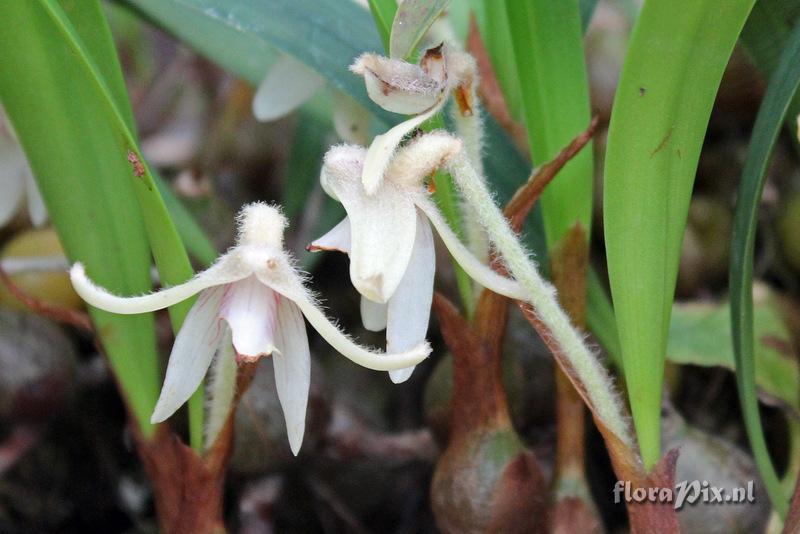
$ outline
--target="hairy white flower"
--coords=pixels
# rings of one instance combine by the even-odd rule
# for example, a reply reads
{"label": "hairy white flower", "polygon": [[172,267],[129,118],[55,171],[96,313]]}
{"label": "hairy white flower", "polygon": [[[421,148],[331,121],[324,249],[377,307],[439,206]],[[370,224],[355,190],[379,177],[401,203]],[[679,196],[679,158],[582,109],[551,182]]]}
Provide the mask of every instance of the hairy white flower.
{"label": "hairy white flower", "polygon": [[0,192],[0,228],[8,223],[18,212],[22,204],[26,200],[29,217],[34,226],[41,226],[47,219],[47,211],[24,152],[17,139],[8,121],[2,108],[0,108]]}
{"label": "hairy white flower", "polygon": [[91,305],[114,313],[127,314],[145,313],[170,306],[200,293],[199,297],[187,316],[173,346],[161,394],[151,419],[155,423],[163,421],[174,413],[196,390],[206,373],[215,353],[224,354],[233,346],[238,361],[255,361],[264,356],[272,355],[279,398],[284,412],[291,449],[296,455],[302,442],[310,376],[310,354],[303,316],[336,350],[356,363],[373,370],[395,370],[418,364],[431,352],[428,343],[422,342],[394,354],[374,352],[355,344],[327,319],[308,292],[283,247],[283,231],[287,223],[279,210],[266,204],[256,203],[245,207],[239,215],[239,233],[236,245],[213,265],[185,283],[143,296],[131,297],[116,296],[92,283],[85,274],[83,265],[76,263],[70,272],[73,285],[80,296]]}
{"label": "hairy white flower", "polygon": [[[336,250],[350,254],[350,278],[362,297],[362,319],[366,328],[375,331],[387,329],[387,350],[394,351],[406,350],[424,340],[428,326],[433,289],[435,260],[431,223],[455,259],[474,280],[498,293],[514,298],[524,298],[524,291],[517,282],[498,275],[469,252],[453,232],[429,196],[422,180],[446,160],[462,151],[460,141],[444,133],[433,133],[411,142],[397,152],[375,194],[368,194],[361,179],[367,151],[362,147],[347,145],[333,147],[326,155],[321,175],[322,187],[344,206],[348,216],[330,231],[309,246],[309,250]],[[399,371],[389,371],[393,382],[402,382],[410,376],[413,366]]]}

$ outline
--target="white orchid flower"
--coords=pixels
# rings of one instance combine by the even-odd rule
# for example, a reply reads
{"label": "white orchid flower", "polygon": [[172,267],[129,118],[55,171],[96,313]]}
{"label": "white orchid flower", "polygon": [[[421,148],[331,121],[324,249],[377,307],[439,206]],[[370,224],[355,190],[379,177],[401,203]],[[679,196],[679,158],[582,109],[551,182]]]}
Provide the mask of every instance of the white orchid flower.
{"label": "white orchid flower", "polygon": [[470,94],[476,70],[474,61],[470,56],[451,46],[443,44],[426,51],[418,66],[399,59],[392,59],[368,53],[360,56],[351,67],[351,71],[364,77],[368,94],[373,101],[388,111],[414,116],[383,133],[375,137],[368,150],[362,173],[362,179],[366,192],[371,195],[376,194],[392,159],[403,138],[431,118],[442,109],[452,91],[462,87],[468,88],[466,94]]}
{"label": "white orchid flower", "polygon": [[215,354],[229,353],[231,343],[239,361],[255,361],[264,356],[272,355],[278,394],[283,409],[291,450],[297,455],[303,438],[310,376],[310,354],[303,315],[333,348],[359,365],[376,370],[392,370],[415,365],[427,357],[431,349],[424,341],[400,353],[388,354],[370,351],[354,343],[327,319],[305,287],[282,243],[286,220],[277,208],[256,202],[245,207],[239,217],[239,231],[236,245],[209,268],[183,284],[134,298],[116,296],[97,286],[87,278],[82,264],[76,263],[70,272],[73,285],[80,296],[97,308],[120,314],[138,314],[166,308],[199,293],[199,297],[187,316],[173,346],[162,391],[151,419],[153,423],[162,422],[173,414],[196,390],[204,377]]}
{"label": "white orchid flower", "polygon": [[37,227],[43,225],[47,219],[47,211],[31,170],[27,158],[14,133],[12,128],[5,115],[4,111],[0,107],[0,193],[0,227],[6,225],[18,212],[23,202],[27,202],[27,210],[32,223]]}
{"label": "white orchid flower", "polygon": [[[368,151],[362,147],[347,145],[334,147],[326,154],[321,175],[322,187],[345,207],[347,217],[330,231],[309,246],[309,250],[335,250],[347,253],[350,258],[350,278],[362,297],[362,319],[365,327],[372,331],[387,330],[387,351],[403,351],[422,342],[427,332],[433,290],[435,259],[431,223],[455,259],[476,282],[498,293],[514,298],[522,298],[525,292],[515,281],[501,276],[482,263],[461,243],[431,199],[423,181],[441,164],[462,151],[461,141],[442,132],[434,132],[413,141],[397,151],[375,193],[369,195],[361,179]],[[413,366],[399,371],[390,371],[391,379],[397,383],[406,380],[412,374]]]}

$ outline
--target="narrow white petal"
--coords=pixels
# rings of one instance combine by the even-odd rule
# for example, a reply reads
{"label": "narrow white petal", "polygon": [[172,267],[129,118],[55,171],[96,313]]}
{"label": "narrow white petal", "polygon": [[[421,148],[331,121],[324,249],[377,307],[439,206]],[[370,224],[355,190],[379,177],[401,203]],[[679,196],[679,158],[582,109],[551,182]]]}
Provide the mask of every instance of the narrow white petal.
{"label": "narrow white petal", "polygon": [[12,144],[14,142],[0,131],[0,227],[9,222],[18,211],[24,192],[25,183],[23,177],[20,162],[19,147]]}
{"label": "narrow white petal", "polygon": [[368,143],[370,126],[372,119],[372,114],[354,99],[348,95],[338,90],[333,90],[333,121],[335,130],[338,136],[345,142],[360,145],[365,145]]}
{"label": "narrow white petal", "polygon": [[35,227],[40,227],[46,222],[48,215],[46,207],[42,196],[31,170],[25,161],[25,172],[27,207],[29,216],[32,222]]}
{"label": "narrow white petal", "polygon": [[463,245],[444,219],[436,206],[427,197],[420,194],[415,198],[415,203],[426,215],[435,228],[453,257],[471,278],[484,287],[501,295],[514,299],[528,300],[528,294],[517,281],[499,275],[488,266],[482,263]]}
{"label": "narrow white petal", "polygon": [[151,418],[151,423],[160,423],[172,415],[197,389],[208,369],[215,352],[225,337],[224,332],[225,325],[220,322],[218,315],[221,301],[224,291],[224,287],[216,287],[202,292],[198,299],[189,312],[177,336],[170,356],[165,378],[161,393]]}
{"label": "narrow white petal", "polygon": [[[387,328],[387,352],[403,352],[425,341],[430,315],[435,273],[435,251],[431,227],[424,215],[418,211],[417,229],[413,252],[405,274],[397,290],[388,303]],[[402,383],[411,376],[414,366],[389,372],[391,380],[395,383]]]}
{"label": "narrow white petal", "polygon": [[351,236],[350,259],[350,273],[353,284],[361,294],[376,302],[386,302],[395,291],[405,271],[413,246],[416,222],[415,207],[405,189],[391,182],[382,183],[379,194],[368,196],[357,176],[362,152],[354,152],[349,146],[332,148],[325,157],[324,174],[327,185],[343,205],[348,215]]}
{"label": "narrow white petal", "polygon": [[207,406],[206,411],[207,415],[205,427],[205,449],[208,450],[212,447],[229,416],[236,390],[236,380],[238,368],[232,342],[230,328],[226,325],[220,325],[223,331],[222,338],[210,367],[209,378],[209,386],[207,390]]}
{"label": "narrow white petal", "polygon": [[345,217],[342,221],[335,226],[328,232],[311,243],[307,248],[310,251],[337,251],[349,254],[351,242],[351,230],[349,217]]}
{"label": "narrow white petal", "polygon": [[111,312],[121,314],[134,314],[150,312],[168,307],[187,299],[207,288],[233,282],[248,276],[251,272],[247,270],[241,265],[227,261],[230,257],[225,255],[207,270],[200,273],[183,284],[163,289],[147,295],[130,297],[117,296],[94,284],[86,275],[84,266],[80,263],[75,263],[69,272],[72,284],[79,296],[92,306]]}
{"label": "narrow white petal", "polygon": [[304,319],[298,307],[287,298],[281,298],[278,310],[278,326],[276,337],[277,352],[272,355],[277,392],[283,411],[286,424],[288,438],[292,452],[296,456],[301,448],[305,427],[305,422],[310,383],[310,353]]}
{"label": "narrow white petal", "polygon": [[[364,328],[370,331],[377,332],[384,330],[387,326],[388,303],[379,303],[372,301],[365,296],[361,296],[360,305],[360,311]],[[399,292],[400,287],[397,288]]]}
{"label": "narrow white petal", "polygon": [[298,60],[289,55],[284,55],[274,64],[259,86],[253,100],[253,111],[256,118],[261,121],[271,121],[283,117],[301,105],[318,91],[325,84],[325,78]]}
{"label": "narrow white petal", "polygon": [[385,371],[404,368],[418,364],[430,354],[431,348],[427,343],[423,343],[403,353],[389,354],[369,350],[356,344],[330,322],[322,310],[315,304],[305,288],[299,275],[291,266],[287,259],[272,266],[266,266],[255,273],[260,281],[290,300],[294,301],[310,323],[331,346],[343,355],[358,364],[373,370]]}
{"label": "narrow white petal", "polygon": [[367,193],[372,196],[377,192],[384,179],[384,174],[395,151],[405,135],[417,128],[439,111],[444,102],[443,98],[439,103],[431,108],[426,112],[411,118],[395,126],[385,133],[375,137],[367,152],[362,173],[362,183]]}
{"label": "narrow white petal", "polygon": [[273,353],[275,349],[275,335],[278,317],[278,302],[281,297],[271,289],[260,282],[256,277],[252,276],[228,285],[220,309],[220,317],[226,321],[231,328],[233,345],[239,358],[249,361],[254,361],[261,357]]}

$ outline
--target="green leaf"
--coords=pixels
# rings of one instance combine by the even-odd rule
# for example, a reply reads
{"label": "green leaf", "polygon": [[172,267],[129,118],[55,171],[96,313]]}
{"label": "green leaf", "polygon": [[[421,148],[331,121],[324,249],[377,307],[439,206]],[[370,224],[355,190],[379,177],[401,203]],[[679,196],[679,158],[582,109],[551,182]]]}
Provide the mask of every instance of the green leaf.
{"label": "green leaf", "polygon": [[[0,15],[4,28],[0,35],[3,59],[0,63],[0,96],[26,152],[54,224],[70,260],[84,262],[91,277],[99,283],[120,294],[137,294],[150,290],[150,254],[140,209],[131,199],[135,195],[131,167],[126,155],[127,146],[119,131],[119,116],[114,117],[97,95],[102,90],[87,72],[88,56],[66,14],[57,3],[38,1],[0,2]],[[154,431],[148,420],[159,392],[160,375],[152,314],[121,316],[92,309],[91,313],[112,367],[139,428],[147,437]]]}
{"label": "green leaf", "polygon": [[209,266],[218,258],[219,252],[183,203],[175,194],[170,187],[156,172],[151,170],[156,185],[180,237],[189,253],[204,266]]}
{"label": "green leaf", "polygon": [[[507,17],[520,86],[524,114],[533,162],[537,164],[552,160],[558,152],[587,127],[591,119],[587,75],[584,56],[578,0],[554,2],[547,0],[506,0]],[[557,179],[547,186],[541,200],[547,243],[552,249],[575,223],[579,221],[588,235],[591,221],[593,172],[592,149],[590,144],[562,169]]]}
{"label": "green leaf", "polygon": [[710,113],[723,72],[740,31],[755,0],[653,0],[645,3],[634,29],[616,95],[610,123],[604,177],[604,228],[610,280],[626,380],[638,440],[646,467],[651,468],[660,457],[660,412],[666,342],[682,240],[696,168]]}
{"label": "green leaf", "polygon": [[397,10],[392,22],[390,37],[389,53],[391,58],[407,59],[411,58],[420,42],[431,26],[442,13],[449,4],[451,0],[405,0]]}
{"label": "green leaf", "polygon": [[606,291],[595,269],[590,269],[587,287],[587,305],[586,314],[587,326],[597,339],[600,344],[605,350],[612,364],[621,370],[623,365],[621,349],[619,343],[619,339],[613,307]]}
{"label": "green leaf", "polygon": [[[741,34],[740,41],[753,60],[758,69],[765,78],[769,78],[777,68],[781,53],[790,35],[795,22],[800,14],[800,0],[759,0],[754,7]],[[796,129],[795,119],[800,112],[800,96],[796,96],[791,103],[785,123],[789,132],[794,133]]]}
{"label": "green leaf", "polygon": [[[735,370],[735,359],[732,338],[730,307],[727,303],[719,305],[702,303],[674,305],[672,314],[667,351],[669,362],[709,367],[717,366]],[[790,334],[780,314],[780,308],[774,297],[765,293],[754,309],[754,336],[757,341],[754,353],[756,385],[763,393],[779,401],[787,408],[793,410],[795,416],[800,416],[800,373],[792,345]]]}
{"label": "green leaf", "polygon": [[790,105],[796,97],[800,80],[800,24],[795,27],[790,37],[772,76],[755,122],[742,176],[735,214],[731,250],[730,271],[731,313],[733,329],[733,343],[736,357],[737,381],[741,405],[750,443],[773,505],[781,515],[785,515],[788,508],[787,499],[781,489],[773,466],[770,460],[762,429],[755,388],[753,305],[752,287],[754,246],[758,219],[758,211],[771,153]]}
{"label": "green leaf", "polygon": [[585,33],[590,23],[597,6],[597,0],[579,0],[579,6],[580,16],[582,32]]}
{"label": "green leaf", "polygon": [[[39,0],[31,3],[31,13],[42,24],[37,27],[49,44],[70,52],[62,66],[52,63],[46,65],[47,72],[38,72],[40,78],[30,81],[40,86],[32,95],[49,94],[52,90],[52,77],[66,75],[74,82],[73,92],[82,95],[76,101],[65,105],[66,117],[61,118],[67,126],[77,128],[69,136],[85,142],[73,145],[64,133],[48,141],[51,147],[60,144],[65,151],[71,151],[71,158],[80,157],[85,161],[103,159],[98,173],[91,173],[85,169],[79,172],[88,175],[82,180],[100,188],[96,182],[108,181],[108,188],[119,188],[108,177],[113,172],[120,184],[125,184],[126,203],[130,204],[130,192],[137,199],[141,211],[123,219],[123,212],[111,213],[118,231],[123,231],[130,218],[144,222],[144,230],[163,283],[170,285],[180,283],[192,276],[193,272],[184,248],[150,174],[142,160],[132,128],[132,112],[126,96],[123,79],[106,21],[97,2],[65,3],[66,11],[55,0]],[[199,444],[202,433],[202,396],[190,404],[190,418],[192,422],[193,444]],[[60,187],[61,177],[48,168],[41,173],[35,171],[42,190]],[[172,307],[170,313],[174,330],[178,330],[192,303],[188,301]],[[28,122],[33,114],[42,115],[44,110],[30,107],[32,103],[19,101],[18,105],[26,111],[23,122]],[[73,213],[56,226],[63,237],[71,231],[65,229],[77,215]],[[143,413],[145,402],[133,410],[137,417],[146,421],[150,413]],[[53,202],[66,203],[65,197],[50,197],[43,191],[49,209]],[[29,140],[35,143],[45,132],[33,131]],[[106,138],[101,142],[95,133],[104,129]],[[145,252],[140,261],[147,262],[149,272],[149,253]],[[125,389],[128,380],[121,375],[120,382]],[[84,261],[82,255],[76,254],[70,258]],[[105,228],[95,227],[93,231],[104,233]],[[87,270],[92,274],[92,267],[87,259]],[[97,139],[96,144],[88,143],[86,139]],[[125,234],[116,237],[126,243]],[[147,399],[150,410],[154,399]],[[80,126],[69,121],[82,120]],[[87,128],[95,134],[88,135]]]}
{"label": "green leaf", "polygon": [[352,1],[336,0],[119,0],[134,7],[216,62],[255,85],[259,84],[267,72],[274,48],[295,57],[329,80],[334,86],[349,95],[390,123],[398,117],[375,106],[367,96],[363,80],[349,71],[348,67],[357,56],[366,51],[378,52],[382,49],[379,37],[369,13]]}
{"label": "green leaf", "polygon": [[390,50],[391,31],[392,25],[398,8],[396,0],[369,0],[369,6],[375,22],[375,26],[379,33],[385,50]]}
{"label": "green leaf", "polygon": [[513,51],[512,37],[509,31],[509,20],[504,0],[471,0],[482,9],[476,9],[476,16],[480,32],[495,72],[496,77],[501,88],[511,115],[516,120],[521,120],[523,115],[521,87],[514,55],[508,51]]}
{"label": "green leaf", "polygon": [[[731,333],[730,304],[687,303],[673,305],[668,337],[667,360],[676,364],[708,367],[717,366],[735,371],[735,359]],[[780,308],[772,294],[763,292],[763,296],[754,310],[754,337],[758,342],[755,347],[755,379],[759,390],[782,403],[784,407],[794,411],[796,416],[800,416],[800,391],[797,387],[800,376],[800,368],[791,347],[791,336],[781,316]],[[612,306],[596,273],[591,271],[589,281],[589,308],[596,306],[594,312],[588,311],[589,325],[596,334],[598,340],[608,353],[612,364],[622,368]]]}
{"label": "green leaf", "polygon": [[[70,9],[66,11],[76,22],[76,46],[85,45],[84,64],[89,81],[94,80],[99,90],[99,105],[106,105],[109,109],[109,119],[118,121],[119,134],[126,146],[127,159],[132,168],[135,195],[141,208],[149,243],[163,285],[176,285],[190,278],[194,273],[179,235],[154,180],[138,149],[132,111],[121,69],[107,22],[97,1],[92,1],[77,3],[70,0],[61,0]],[[199,451],[202,446],[202,432],[204,408],[204,390],[202,385],[189,401],[190,437],[193,446]],[[169,308],[173,330],[176,335],[195,299],[190,299]]]}

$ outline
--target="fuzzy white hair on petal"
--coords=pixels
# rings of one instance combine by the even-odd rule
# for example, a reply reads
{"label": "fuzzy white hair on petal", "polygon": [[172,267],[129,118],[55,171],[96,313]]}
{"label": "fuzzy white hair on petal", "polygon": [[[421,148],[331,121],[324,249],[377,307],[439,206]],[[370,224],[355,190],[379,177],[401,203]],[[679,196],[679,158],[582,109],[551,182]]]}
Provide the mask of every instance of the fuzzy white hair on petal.
{"label": "fuzzy white hair on petal", "polygon": [[238,244],[247,245],[267,245],[282,248],[284,231],[288,224],[287,220],[278,207],[262,202],[254,202],[243,207],[237,216],[238,230]]}

